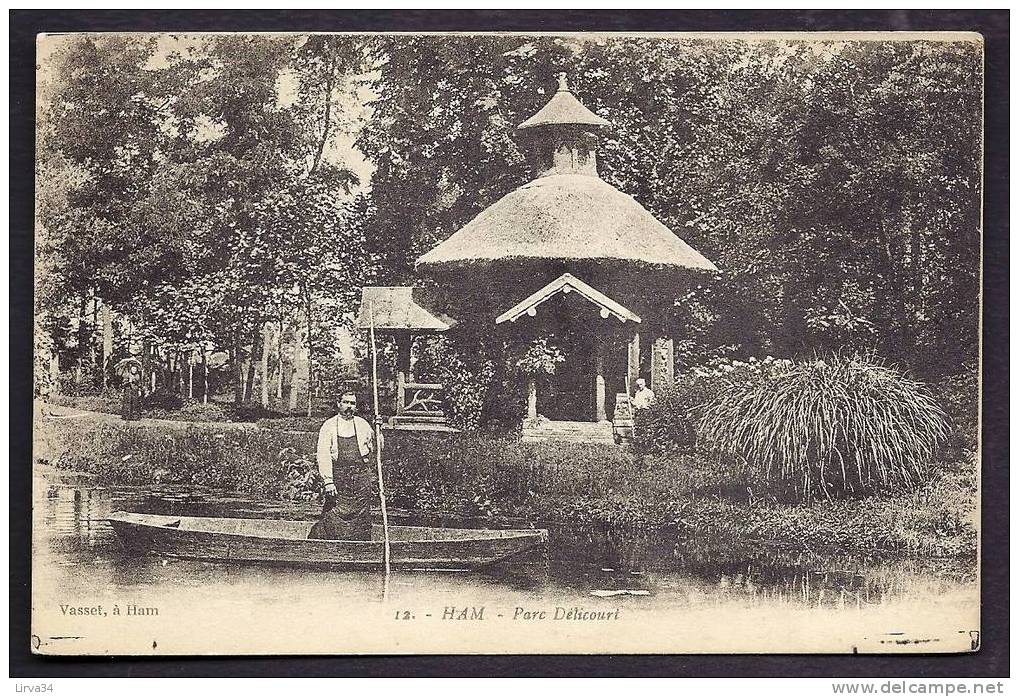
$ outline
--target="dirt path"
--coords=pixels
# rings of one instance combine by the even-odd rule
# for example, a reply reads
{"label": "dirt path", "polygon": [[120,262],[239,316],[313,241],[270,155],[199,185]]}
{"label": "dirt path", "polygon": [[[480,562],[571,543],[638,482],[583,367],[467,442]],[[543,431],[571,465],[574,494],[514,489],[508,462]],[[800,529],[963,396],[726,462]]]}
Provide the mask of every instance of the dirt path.
{"label": "dirt path", "polygon": [[[215,430],[252,429],[264,428],[258,424],[247,422],[215,421],[191,421],[167,419],[142,418],[130,421],[125,421],[118,415],[102,412],[87,411],[75,408],[51,404],[37,400],[34,405],[36,419],[47,421],[81,420],[90,423],[114,423],[126,426],[138,426],[142,427],[161,426],[172,428],[186,429],[194,427],[203,428],[207,427]],[[281,431],[286,432],[303,433],[299,431]]]}

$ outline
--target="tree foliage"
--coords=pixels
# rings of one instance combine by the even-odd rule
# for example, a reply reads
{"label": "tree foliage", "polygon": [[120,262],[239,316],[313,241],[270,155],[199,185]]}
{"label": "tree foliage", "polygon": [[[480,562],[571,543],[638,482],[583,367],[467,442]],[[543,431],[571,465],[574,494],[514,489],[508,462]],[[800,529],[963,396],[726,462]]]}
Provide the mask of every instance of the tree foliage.
{"label": "tree foliage", "polygon": [[[288,337],[303,332],[318,349],[330,350],[327,328],[354,308],[357,287],[370,278],[385,283],[414,282],[413,261],[529,177],[528,147],[514,128],[548,101],[562,71],[583,103],[614,125],[599,144],[599,174],[638,201],[723,270],[718,281],[677,291],[674,323],[690,354],[798,355],[840,347],[869,350],[927,373],[954,372],[976,353],[980,240],[981,61],[978,44],[931,41],[826,41],[544,36],[259,36],[81,35],[54,42],[40,84],[38,182],[39,311],[76,321],[41,323],[52,343],[73,345],[68,326],[78,326],[78,359],[88,360],[88,308],[100,302],[130,319],[134,335],[164,345],[253,352],[263,323],[285,321]],[[359,181],[348,159],[365,157],[371,180]]]}
{"label": "tree foliage", "polygon": [[131,319],[137,337],[163,347],[231,350],[239,362],[243,346],[256,344],[262,324],[285,319],[312,327],[320,314],[348,312],[369,268],[359,242],[360,227],[351,223],[353,187],[359,183],[333,147],[344,118],[337,97],[355,81],[361,50],[354,39],[242,36],[182,37],[125,37],[75,37],[62,42],[52,57],[55,67],[41,99],[40,188],[40,251],[47,268],[39,286],[47,311],[59,313],[68,300],[99,301]]}
{"label": "tree foliage", "polygon": [[396,280],[410,276],[414,259],[527,179],[526,148],[513,129],[551,97],[557,71],[565,71],[582,102],[614,125],[599,148],[600,176],[630,194],[723,270],[720,281],[677,298],[676,325],[706,348],[736,344],[743,355],[790,355],[842,346],[872,349],[926,371],[952,371],[976,351],[980,220],[980,54],[977,45],[936,42],[759,41],[638,38],[588,40],[562,37],[396,37],[376,42],[378,100],[358,143],[375,164],[367,239],[385,262],[382,272]]}

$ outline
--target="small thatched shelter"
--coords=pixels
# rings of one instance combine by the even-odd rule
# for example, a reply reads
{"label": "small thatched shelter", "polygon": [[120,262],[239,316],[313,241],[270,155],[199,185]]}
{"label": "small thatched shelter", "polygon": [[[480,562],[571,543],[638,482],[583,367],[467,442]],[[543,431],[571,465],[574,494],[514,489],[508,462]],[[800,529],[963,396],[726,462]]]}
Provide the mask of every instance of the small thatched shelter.
{"label": "small thatched shelter", "polygon": [[[513,344],[551,337],[566,358],[540,394],[532,380],[525,431],[552,433],[546,419],[575,422],[597,422],[596,433],[612,435],[607,419],[612,412],[606,393],[625,399],[633,381],[641,374],[650,375],[653,389],[671,382],[673,365],[671,311],[678,290],[695,274],[717,270],[713,264],[670,230],[630,196],[598,177],[597,148],[600,132],[611,125],[582,105],[568,88],[563,75],[558,90],[544,108],[517,127],[531,153],[536,177],[508,194],[417,260],[418,271],[436,281],[448,300],[444,310],[457,321],[483,325]],[[653,341],[651,352],[641,352],[641,333]],[[585,440],[594,432],[583,431]]]}

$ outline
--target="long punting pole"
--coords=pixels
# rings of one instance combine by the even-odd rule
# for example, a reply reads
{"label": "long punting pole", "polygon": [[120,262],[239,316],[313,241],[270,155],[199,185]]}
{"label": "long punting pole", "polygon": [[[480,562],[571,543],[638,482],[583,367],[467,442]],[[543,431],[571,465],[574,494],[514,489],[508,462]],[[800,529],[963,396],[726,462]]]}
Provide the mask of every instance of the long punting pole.
{"label": "long punting pole", "polygon": [[374,414],[373,426],[375,437],[375,450],[380,502],[382,514],[384,537],[384,564],[385,576],[383,597],[387,597],[390,572],[390,541],[386,500],[385,495],[380,442],[380,427],[377,421],[379,413],[379,403],[377,361],[377,351],[375,337],[374,312],[373,302],[369,302],[369,329],[370,333]]}

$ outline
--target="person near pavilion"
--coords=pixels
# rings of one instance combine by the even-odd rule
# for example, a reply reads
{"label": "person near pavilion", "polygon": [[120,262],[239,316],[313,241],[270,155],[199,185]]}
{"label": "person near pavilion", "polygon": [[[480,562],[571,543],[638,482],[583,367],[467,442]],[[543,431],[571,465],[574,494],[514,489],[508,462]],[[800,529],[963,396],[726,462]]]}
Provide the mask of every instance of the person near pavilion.
{"label": "person near pavilion", "polygon": [[121,413],[122,419],[128,421],[137,419],[140,406],[141,394],[140,377],[139,368],[132,364],[126,372],[122,390],[122,404]]}
{"label": "person near pavilion", "polygon": [[655,393],[648,387],[644,378],[638,378],[636,382],[636,391],[632,399],[632,403],[635,410],[641,410],[649,408],[654,403],[655,397]]}
{"label": "person near pavilion", "polygon": [[[317,447],[317,465],[323,481],[324,505],[321,517],[312,528],[309,537],[318,539],[371,540],[371,506],[376,499],[377,471],[374,462],[375,435],[372,425],[357,415],[357,395],[351,391],[344,391],[336,404],[337,414],[326,421],[320,429]],[[380,431],[378,447],[384,446]]]}

